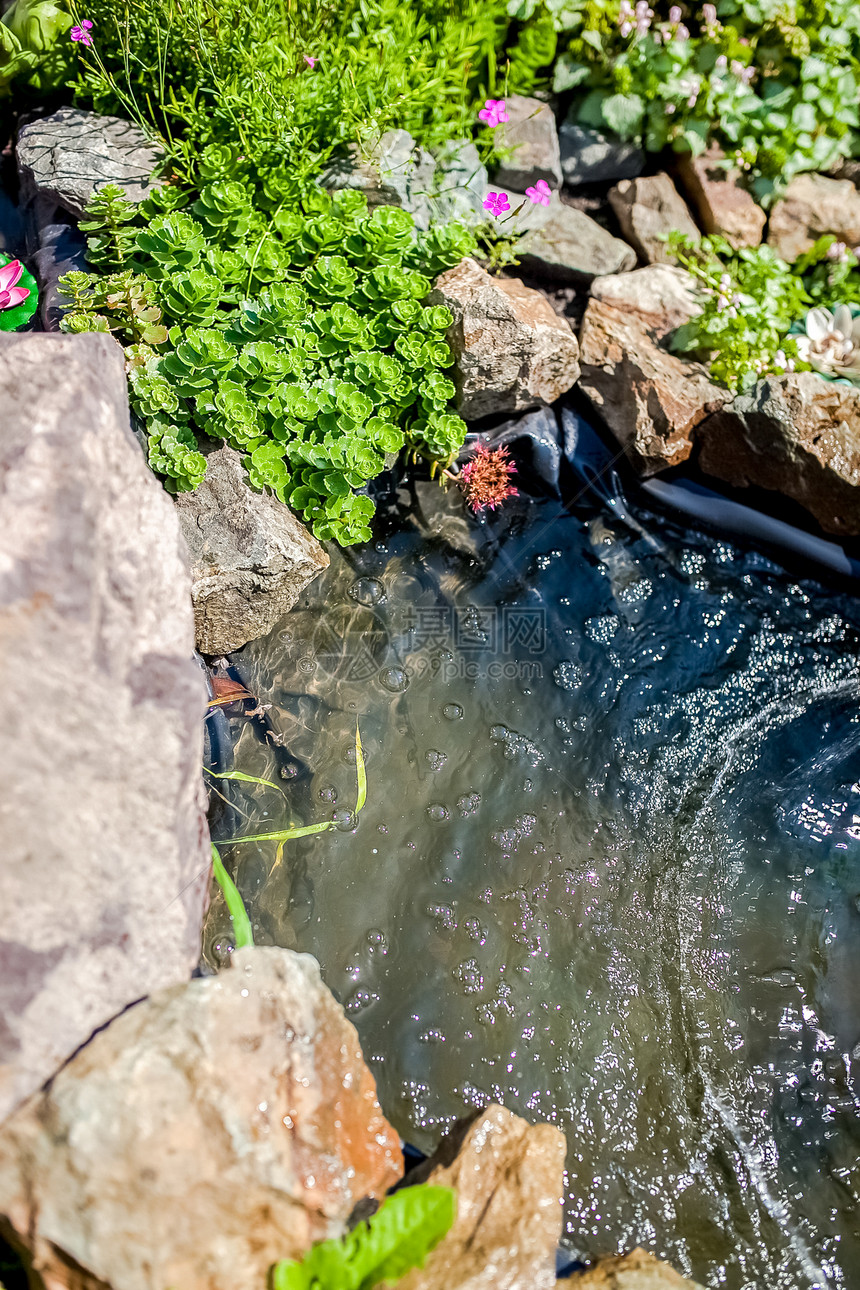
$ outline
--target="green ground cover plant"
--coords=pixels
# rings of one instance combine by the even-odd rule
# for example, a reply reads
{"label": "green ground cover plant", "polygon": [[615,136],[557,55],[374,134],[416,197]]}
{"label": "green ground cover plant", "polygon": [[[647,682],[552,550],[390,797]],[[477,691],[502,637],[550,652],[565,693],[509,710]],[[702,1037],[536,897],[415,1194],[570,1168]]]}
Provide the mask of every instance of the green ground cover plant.
{"label": "green ground cover plant", "polygon": [[376,1286],[393,1284],[414,1267],[423,1266],[426,1256],[450,1229],[456,1215],[456,1193],[449,1188],[423,1184],[401,1189],[388,1197],[368,1221],[360,1223],[342,1240],[332,1239],[315,1245],[301,1262],[283,1260],[272,1268],[272,1290],[372,1290]]}
{"label": "green ground cover plant", "polygon": [[583,125],[613,131],[625,139],[641,140],[650,152],[666,148],[699,153],[714,139],[750,176],[752,188],[761,200],[801,170],[822,170],[858,150],[860,87],[860,7],[852,0],[721,0],[716,4],[631,0],[511,0],[509,12],[526,25],[512,54],[512,87],[533,86],[553,61],[551,23],[558,52],[550,82],[557,93],[572,92],[574,117]]}
{"label": "green ground cover plant", "polygon": [[306,518],[317,537],[348,544],[369,540],[374,503],[361,490],[404,448],[441,466],[451,461],[465,438],[465,424],[448,409],[455,387],[444,374],[452,359],[444,334],[452,319],[447,309],[422,305],[434,276],[473,249],[473,233],[456,223],[417,234],[412,215],[398,207],[381,207],[369,213],[364,195],[352,190],[311,193],[298,208],[272,197],[257,206],[252,185],[239,179],[222,145],[209,145],[199,168],[211,177],[197,194],[178,187],[164,188],[136,208],[113,185],[100,190],[86,215],[90,259],[103,273],[69,273],[60,283],[70,306],[61,326],[68,332],[111,331],[126,348],[132,405],[148,430],[150,462],[173,492],[196,488],[206,471],[197,436],[223,440],[243,454],[253,486],[269,489]]}
{"label": "green ground cover plant", "polygon": [[73,21],[64,5],[53,0],[14,0],[0,18],[0,98],[8,97],[14,89],[18,92],[22,86],[42,95],[67,80],[72,68],[72,53],[67,37]]}
{"label": "green ground cover plant", "polygon": [[679,234],[672,234],[668,244],[678,262],[695,277],[702,291],[702,312],[675,332],[672,343],[673,351],[707,361],[713,378],[733,389],[746,390],[764,375],[814,369],[831,378],[853,379],[849,371],[851,346],[843,353],[835,354],[838,330],[827,333],[834,339],[820,351],[810,347],[809,319],[826,312],[832,319],[836,309],[860,307],[860,275],[857,257],[831,235],[821,237],[808,252],[789,265],[769,245],[735,250],[722,237],[707,237],[698,242]]}

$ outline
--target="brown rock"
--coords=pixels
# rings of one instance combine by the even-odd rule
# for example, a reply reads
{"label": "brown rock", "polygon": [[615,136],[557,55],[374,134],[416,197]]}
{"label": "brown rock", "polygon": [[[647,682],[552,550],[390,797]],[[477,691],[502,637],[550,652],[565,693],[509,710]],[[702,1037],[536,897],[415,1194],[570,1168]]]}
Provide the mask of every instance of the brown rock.
{"label": "brown rock", "polygon": [[685,323],[701,311],[699,291],[695,279],[685,270],[673,265],[654,264],[630,273],[613,274],[594,279],[591,285],[591,296],[608,304],[638,314],[656,336],[661,338]]}
{"label": "brown rock", "polygon": [[705,367],[670,354],[658,344],[658,336],[641,316],[593,298],[588,305],[580,334],[581,378],[578,387],[588,396],[640,475],[648,476],[688,459],[692,450],[692,434],[696,426],[732,396],[712,383]]}
{"label": "brown rock", "polygon": [[718,163],[725,160],[725,154],[715,144],[700,156],[684,155],[679,162],[678,172],[687,196],[698,216],[700,225],[706,234],[722,234],[735,248],[759,246],[768,217],[741,183],[741,173],[737,168],[726,169]]}
{"label": "brown rock", "polygon": [[151,1290],[155,1287],[212,1290],[265,1286],[269,1266],[281,1257],[300,1258],[313,1241],[340,1234],[356,1201],[365,1195],[381,1197],[403,1170],[398,1138],[379,1110],[373,1078],[363,1061],[356,1032],[322,982],[315,959],[268,946],[235,952],[230,970],[163,991],[122,1014],[73,1058],[44,1093],[31,1099],[0,1129],[0,1222],[49,1290]]}
{"label": "brown rock", "polygon": [[701,1290],[700,1286],[677,1273],[672,1267],[639,1247],[628,1254],[601,1259],[591,1268],[576,1274],[570,1279],[570,1285],[581,1290]]}
{"label": "brown rock", "polygon": [[206,477],[196,491],[177,495],[174,501],[191,557],[192,589],[197,649],[206,654],[226,654],[267,633],[294,605],[302,591],[330,562],[323,547],[279,499],[255,491],[250,485],[240,455],[228,446],[207,453]]}
{"label": "brown rock", "polygon": [[492,278],[469,258],[439,277],[427,303],[449,307],[455,320],[447,333],[454,357],[459,412],[468,420],[494,413],[514,412],[553,402],[574,384],[579,374],[577,340],[565,318],[558,317],[545,297],[514,279]]}
{"label": "brown rock", "polygon": [[505,103],[509,120],[496,129],[497,147],[512,150],[510,157],[501,163],[494,177],[495,183],[522,192],[542,179],[553,189],[560,188],[562,181],[560,146],[553,111],[546,103],[538,99],[514,94],[507,96]]}
{"label": "brown rock", "polygon": [[110,336],[0,333],[0,663],[4,700],[0,710],[0,758],[3,768],[0,904],[7,914],[0,938],[0,1121],[33,1092],[99,1027],[149,991],[187,980],[199,957],[200,929],[208,898],[210,855],[201,772],[206,690],[192,656],[194,635],[186,552],[172,502],[148,468],[131,431],[122,350]]}
{"label": "brown rock", "polygon": [[427,1258],[424,1268],[414,1270],[398,1283],[398,1290],[552,1290],[556,1283],[555,1253],[562,1226],[563,1173],[566,1150],[565,1136],[556,1127],[546,1124],[531,1125],[501,1106],[493,1104],[445,1137],[436,1155],[422,1168],[420,1180],[456,1188],[458,1199],[457,1217],[451,1231]]}
{"label": "brown rock", "polygon": [[784,197],[774,205],[770,217],[767,240],[787,262],[791,262],[810,249],[820,235],[831,233],[853,249],[860,244],[860,194],[851,181],[828,178],[822,175],[805,173],[795,177],[787,187]]}
{"label": "brown rock", "polygon": [[676,230],[698,239],[699,231],[685,202],[678,192],[668,174],[660,173],[654,176],[622,181],[609,192],[609,201],[620,225],[623,235],[646,263],[673,263],[662,236]]}
{"label": "brown rock", "polygon": [[703,423],[699,431],[702,445],[699,461],[705,471],[738,487],[756,486],[784,493],[806,508],[825,531],[842,536],[860,535],[860,389],[826,381],[814,373],[799,373],[766,379]]}

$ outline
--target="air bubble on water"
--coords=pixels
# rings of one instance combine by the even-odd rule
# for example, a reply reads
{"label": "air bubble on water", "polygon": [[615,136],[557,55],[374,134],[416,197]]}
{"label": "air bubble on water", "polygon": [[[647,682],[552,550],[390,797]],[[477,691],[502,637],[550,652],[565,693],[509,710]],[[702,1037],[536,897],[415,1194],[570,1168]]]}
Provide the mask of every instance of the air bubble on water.
{"label": "air bubble on water", "polygon": [[419,1042],[428,1043],[445,1042],[445,1035],[439,1028],[432,1028],[421,1032],[418,1036]]}
{"label": "air bubble on water", "polygon": [[515,846],[518,839],[518,832],[514,829],[504,829],[491,834],[491,839],[502,851],[511,851]]}
{"label": "air bubble on water", "polygon": [[447,703],[442,708],[442,714],[447,719],[453,721],[462,719],[464,715],[464,710],[459,704],[453,703]]}
{"label": "air bubble on water", "polygon": [[384,933],[379,928],[370,928],[365,935],[365,940],[371,953],[375,953],[386,954],[388,949],[387,940]]}
{"label": "air bubble on water", "polygon": [[384,688],[393,693],[403,692],[408,688],[409,682],[405,672],[401,668],[391,667],[382,670],[379,674],[379,679]]}
{"label": "air bubble on water", "polygon": [[293,639],[293,634],[290,630],[285,630],[279,633],[279,639],[282,643],[289,644]]}
{"label": "air bubble on water", "polygon": [[299,774],[299,768],[297,764],[293,762],[288,762],[281,767],[279,773],[280,777],[285,780],[292,780]]}
{"label": "air bubble on water", "polygon": [[448,759],[447,754],[438,750],[430,749],[425,754],[425,759],[431,771],[437,771],[443,768]]}
{"label": "air bubble on water", "polygon": [[533,781],[529,778],[526,778],[523,783],[523,792],[529,792],[533,791],[534,785]]}
{"label": "air bubble on water", "polygon": [[332,819],[336,828],[344,832],[351,832],[356,826],[356,816],[353,811],[346,809],[339,809],[333,813]]}
{"label": "air bubble on water", "polygon": [[[576,662],[569,660],[562,660],[553,670],[553,677],[555,684],[564,690],[571,691],[579,687],[583,680],[583,674],[581,666]],[[593,618],[588,622],[595,622]]]}
{"label": "air bubble on water", "polygon": [[470,792],[460,797],[457,801],[457,808],[461,817],[468,818],[476,814],[480,806],[481,798],[477,792]]}
{"label": "air bubble on water", "polygon": [[338,794],[336,788],[330,785],[319,788],[318,795],[321,801],[333,804],[337,801]]}
{"label": "air bubble on water", "polygon": [[508,738],[509,732],[506,726],[499,724],[491,726],[490,733],[491,740],[500,741],[504,741]]}
{"label": "air bubble on water", "polygon": [[301,672],[307,674],[313,673],[316,669],[316,660],[311,656],[305,656],[298,660],[298,667]]}
{"label": "air bubble on water", "polygon": [[471,994],[480,992],[484,987],[484,979],[476,959],[472,958],[459,964],[453,971],[453,975],[463,988],[464,993]]}
{"label": "air bubble on water", "polygon": [[571,727],[570,722],[566,719],[562,717],[557,717],[555,720],[555,727],[562,733],[570,733]]}
{"label": "air bubble on water", "polygon": [[617,616],[610,614],[593,616],[585,621],[585,634],[591,640],[599,644],[606,644],[613,639],[619,628],[619,620]]}
{"label": "air bubble on water", "polygon": [[448,808],[442,803],[431,803],[426,809],[427,817],[434,822],[442,822],[446,821],[451,817]]}
{"label": "air bubble on water", "polygon": [[376,578],[364,577],[355,581],[351,586],[348,593],[353,600],[364,606],[370,607],[381,603],[385,600],[386,594],[384,584]]}
{"label": "air bubble on water", "polygon": [[528,836],[532,833],[537,823],[537,818],[531,814],[523,814],[515,821],[515,827],[518,834],[523,837]]}
{"label": "air bubble on water", "polygon": [[379,995],[366,989],[361,988],[354,991],[352,995],[345,1001],[344,1007],[346,1012],[353,1015],[363,1010],[379,1000]]}
{"label": "air bubble on water", "polygon": [[464,929],[470,938],[481,945],[485,944],[487,937],[487,930],[476,917],[471,917],[464,922]]}
{"label": "air bubble on water", "polygon": [[457,926],[457,920],[454,908],[450,905],[441,903],[439,904],[432,904],[428,906],[426,912],[432,918],[445,930],[456,930]]}

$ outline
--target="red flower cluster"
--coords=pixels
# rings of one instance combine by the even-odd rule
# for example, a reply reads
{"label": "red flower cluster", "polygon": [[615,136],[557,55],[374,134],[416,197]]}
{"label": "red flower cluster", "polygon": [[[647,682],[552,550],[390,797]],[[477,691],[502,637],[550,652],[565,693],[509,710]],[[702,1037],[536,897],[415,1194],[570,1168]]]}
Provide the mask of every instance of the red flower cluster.
{"label": "red flower cluster", "polygon": [[477,514],[486,507],[494,509],[508,498],[518,495],[518,490],[510,485],[509,476],[516,473],[516,466],[509,459],[508,450],[505,446],[490,450],[480,443],[475,446],[473,458],[463,466],[458,478],[468,503]]}

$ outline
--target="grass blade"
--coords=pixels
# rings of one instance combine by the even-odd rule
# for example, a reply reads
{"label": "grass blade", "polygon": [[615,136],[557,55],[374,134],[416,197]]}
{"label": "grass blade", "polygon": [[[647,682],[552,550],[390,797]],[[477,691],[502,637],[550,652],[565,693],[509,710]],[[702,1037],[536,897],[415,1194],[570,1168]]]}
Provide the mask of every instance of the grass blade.
{"label": "grass blade", "polygon": [[223,840],[222,845],[233,845],[248,842],[273,841],[284,842],[297,838],[326,831],[332,827],[332,821],[326,821],[315,825],[295,827],[284,830],[264,833]]}
{"label": "grass blade", "polygon": [[214,778],[219,779],[232,780],[258,784],[264,786],[272,787],[283,794],[284,790],[282,786],[272,781],[262,778],[246,774],[238,771],[222,772],[221,773],[215,772],[204,766],[204,771]]}
{"label": "grass blade", "polygon": [[236,949],[254,945],[252,927],[242,899],[232,879],[225,869],[216,846],[212,843],[213,874],[223,894],[228,910],[232,917]]}
{"label": "grass blade", "polygon": [[356,753],[357,792],[356,807],[356,817],[366,803],[367,795],[367,787],[366,768],[359,728],[357,723],[356,728],[356,741],[355,745]]}

